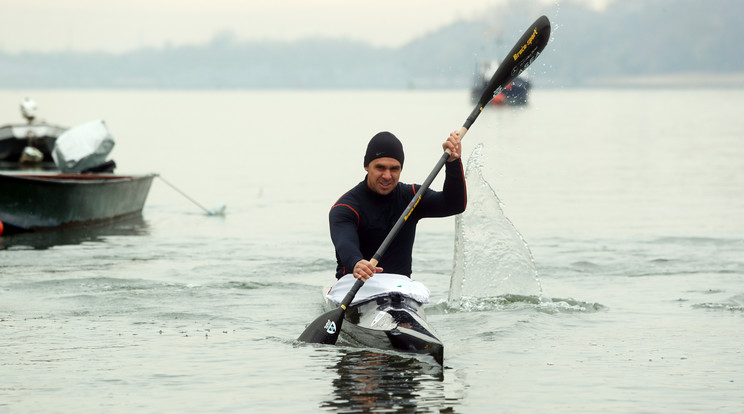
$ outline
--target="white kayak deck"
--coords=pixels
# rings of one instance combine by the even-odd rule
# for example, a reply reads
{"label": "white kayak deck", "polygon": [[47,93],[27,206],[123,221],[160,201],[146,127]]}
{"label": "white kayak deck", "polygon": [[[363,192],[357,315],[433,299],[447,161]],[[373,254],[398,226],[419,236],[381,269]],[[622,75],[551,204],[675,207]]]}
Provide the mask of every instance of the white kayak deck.
{"label": "white kayak deck", "polygon": [[[365,282],[359,290],[350,305],[356,305],[373,299],[379,297],[387,295],[392,292],[397,292],[422,304],[429,302],[430,291],[425,285],[406,276],[397,274],[381,273],[377,273]],[[331,287],[326,296],[328,300],[339,306],[345,296],[357,280],[350,273],[341,278]]]}

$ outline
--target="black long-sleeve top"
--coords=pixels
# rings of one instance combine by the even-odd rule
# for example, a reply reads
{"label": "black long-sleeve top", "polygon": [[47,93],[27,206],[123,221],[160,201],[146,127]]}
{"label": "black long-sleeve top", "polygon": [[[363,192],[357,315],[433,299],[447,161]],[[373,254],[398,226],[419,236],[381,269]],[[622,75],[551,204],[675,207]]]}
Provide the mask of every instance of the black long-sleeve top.
{"label": "black long-sleeve top", "polygon": [[[365,179],[341,197],[332,207],[329,216],[331,238],[335,247],[337,263],[336,277],[340,278],[346,274],[352,272],[355,264],[362,259],[370,260],[416,193],[420,189],[420,185],[399,183],[393,191],[386,195],[381,195],[369,189]],[[420,219],[430,217],[445,217],[461,213],[465,210],[467,202],[466,184],[461,159],[445,163],[445,179],[442,191],[434,191],[430,187],[379,261],[378,266],[383,268],[384,272],[410,276],[412,271],[412,253],[417,223]]]}

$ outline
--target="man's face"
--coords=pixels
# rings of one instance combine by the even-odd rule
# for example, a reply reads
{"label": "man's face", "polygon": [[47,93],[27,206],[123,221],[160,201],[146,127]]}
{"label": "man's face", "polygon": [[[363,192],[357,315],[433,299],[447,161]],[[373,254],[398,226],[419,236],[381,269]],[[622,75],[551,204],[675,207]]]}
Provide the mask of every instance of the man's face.
{"label": "man's face", "polygon": [[393,158],[383,157],[371,161],[369,165],[364,169],[368,172],[367,184],[370,189],[378,194],[385,195],[389,194],[397,186],[402,168],[400,162]]}

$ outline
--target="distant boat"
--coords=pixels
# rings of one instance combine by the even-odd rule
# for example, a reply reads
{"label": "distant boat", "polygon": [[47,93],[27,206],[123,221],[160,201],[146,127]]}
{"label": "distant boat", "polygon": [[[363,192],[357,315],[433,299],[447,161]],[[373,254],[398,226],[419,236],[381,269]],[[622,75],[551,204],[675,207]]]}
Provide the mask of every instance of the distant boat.
{"label": "distant boat", "polygon": [[84,225],[90,223],[108,221],[141,214],[155,174],[137,175],[123,175],[113,174],[116,164],[107,158],[115,143],[103,120],[97,120],[71,128],[57,138],[52,155],[56,169],[40,165],[34,168],[16,163],[0,163],[5,170],[0,170],[0,234],[42,230],[60,227]]}
{"label": "distant boat", "polygon": [[36,116],[37,103],[27,98],[20,104],[22,116],[26,119],[26,123],[7,124],[0,127],[0,162],[23,163],[30,163],[51,162],[55,141],[68,128],[37,121]]}
{"label": "distant boat", "polygon": [[155,174],[140,175],[88,174],[67,174],[41,171],[32,173],[19,171],[1,171],[0,178],[0,222],[6,233],[42,230],[65,226],[71,226],[117,219],[140,214],[145,202]]}
{"label": "distant boat", "polygon": [[[499,94],[492,99],[491,104],[496,105],[509,105],[518,106],[527,104],[529,92],[531,88],[531,84],[524,72],[520,75]],[[473,86],[471,90],[471,98],[473,103],[477,103],[491,78],[499,66],[499,61],[485,61],[477,63],[475,72]]]}

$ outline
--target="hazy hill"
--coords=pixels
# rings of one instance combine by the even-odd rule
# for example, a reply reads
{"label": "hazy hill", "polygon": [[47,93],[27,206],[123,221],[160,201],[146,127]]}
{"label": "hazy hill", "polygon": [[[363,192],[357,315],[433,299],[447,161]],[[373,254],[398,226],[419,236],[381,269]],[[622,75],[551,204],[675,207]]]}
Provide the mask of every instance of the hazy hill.
{"label": "hazy hill", "polygon": [[88,53],[32,53],[10,54],[0,51],[0,88],[75,88],[98,87],[127,88],[468,88],[475,64],[479,60],[503,58],[529,24],[541,14],[546,14],[552,21],[552,41],[530,71],[533,79],[544,86],[579,86],[687,83],[744,86],[744,26],[739,22],[744,13],[744,2],[737,0],[621,0],[600,13],[569,3],[544,9],[531,2],[514,0],[507,6],[495,8],[474,21],[461,21],[427,34],[399,48],[376,48],[366,44],[340,39],[306,39],[295,42],[239,42],[229,34],[218,35],[209,44],[141,50],[124,54]]}

